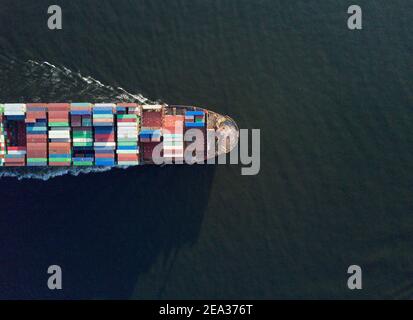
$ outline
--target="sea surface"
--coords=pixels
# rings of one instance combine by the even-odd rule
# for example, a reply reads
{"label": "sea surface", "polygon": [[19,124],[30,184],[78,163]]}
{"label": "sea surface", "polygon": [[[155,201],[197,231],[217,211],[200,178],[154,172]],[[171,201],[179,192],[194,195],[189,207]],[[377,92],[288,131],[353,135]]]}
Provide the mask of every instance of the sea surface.
{"label": "sea surface", "polygon": [[[257,176],[241,176],[241,165],[140,167],[115,169],[101,172],[52,170],[0,170],[0,298],[115,299],[348,299],[413,299],[413,36],[413,1],[358,0],[363,12],[363,31],[350,31],[347,27],[347,9],[354,1],[334,0],[176,0],[22,1],[0,0],[0,102],[149,100],[203,106],[234,118],[242,129],[261,129],[261,170]],[[63,30],[52,31],[47,28],[47,7],[52,4],[61,5],[63,12]],[[62,267],[64,290],[52,291],[47,288],[47,267],[56,264]],[[347,288],[348,266],[360,265],[363,271],[363,289],[352,291]]]}

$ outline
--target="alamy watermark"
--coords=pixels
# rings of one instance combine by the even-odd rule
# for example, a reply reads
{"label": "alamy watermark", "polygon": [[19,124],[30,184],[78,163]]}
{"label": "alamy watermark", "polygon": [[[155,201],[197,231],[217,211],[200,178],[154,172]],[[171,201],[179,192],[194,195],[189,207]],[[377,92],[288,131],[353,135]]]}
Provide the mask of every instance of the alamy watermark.
{"label": "alamy watermark", "polygon": [[362,10],[360,6],[356,5],[351,5],[348,9],[347,13],[352,15],[348,18],[347,25],[349,30],[361,30],[363,29],[362,22]]}
{"label": "alamy watermark", "polygon": [[[242,129],[238,131],[229,131],[225,132],[210,129],[205,131],[197,129],[188,129],[183,136],[183,142],[186,147],[176,148],[171,154],[168,144],[165,140],[156,145],[152,153],[152,159],[154,163],[158,165],[171,164],[234,164],[241,164],[245,166],[241,168],[241,175],[257,175],[260,170],[261,159],[260,154],[260,129],[251,129],[251,140],[249,139],[249,129]],[[163,129],[162,136],[177,135]],[[179,133],[179,130],[174,131]]]}
{"label": "alamy watermark", "polygon": [[360,266],[358,265],[352,265],[348,267],[347,273],[352,275],[348,278],[347,285],[350,290],[356,290],[354,289],[361,290],[362,288],[362,270]]}
{"label": "alamy watermark", "polygon": [[52,5],[48,7],[47,13],[52,16],[48,17],[47,25],[50,30],[61,30],[63,21],[62,20],[62,10],[60,6],[56,5]]}
{"label": "alamy watermark", "polygon": [[[63,28],[62,9],[59,5],[50,5],[47,10],[47,12],[50,16],[47,21],[47,25],[50,30],[60,30]],[[347,13],[351,15],[347,21],[347,26],[349,30],[363,30],[362,23],[362,10],[360,6],[354,4],[348,7]]]}
{"label": "alamy watermark", "polygon": [[60,266],[56,265],[52,265],[48,267],[47,273],[52,275],[48,278],[47,285],[50,290],[61,290],[62,288],[62,270]]}

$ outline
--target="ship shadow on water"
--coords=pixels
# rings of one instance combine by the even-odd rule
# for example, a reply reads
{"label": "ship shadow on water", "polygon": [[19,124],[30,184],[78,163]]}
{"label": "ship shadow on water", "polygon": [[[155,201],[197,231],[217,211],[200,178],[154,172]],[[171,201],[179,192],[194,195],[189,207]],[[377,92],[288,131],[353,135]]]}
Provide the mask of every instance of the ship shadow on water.
{"label": "ship shadow on water", "polygon": [[[161,167],[149,166],[140,168],[116,169],[105,173],[81,175],[76,177],[67,175],[47,181],[29,180],[18,181],[12,178],[0,179],[1,201],[0,230],[1,242],[0,298],[115,298],[130,298],[141,274],[149,271],[151,267],[160,257],[172,258],[179,249],[192,244],[197,240],[208,201],[215,167],[209,166],[171,166]],[[62,267],[63,274],[63,290],[49,290],[47,286],[47,267],[56,264]]]}

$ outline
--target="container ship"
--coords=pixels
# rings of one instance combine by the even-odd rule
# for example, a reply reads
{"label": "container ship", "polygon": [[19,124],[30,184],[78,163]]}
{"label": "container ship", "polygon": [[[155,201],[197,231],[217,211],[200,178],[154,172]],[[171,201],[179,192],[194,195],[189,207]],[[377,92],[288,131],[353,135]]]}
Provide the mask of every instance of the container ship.
{"label": "container ship", "polygon": [[[231,118],[206,109],[197,107],[160,104],[156,105],[144,105],[136,103],[101,103],[97,104],[85,103],[7,103],[0,105],[0,167],[85,166],[131,166],[156,163],[153,155],[156,147],[161,145],[161,156],[170,163],[183,163],[185,151],[190,143],[199,144],[193,156],[197,159],[205,160],[231,151],[238,141],[239,131],[237,125]],[[189,130],[199,132],[203,138],[191,142],[185,141],[185,133]],[[226,139],[217,139],[218,134],[224,135]]]}

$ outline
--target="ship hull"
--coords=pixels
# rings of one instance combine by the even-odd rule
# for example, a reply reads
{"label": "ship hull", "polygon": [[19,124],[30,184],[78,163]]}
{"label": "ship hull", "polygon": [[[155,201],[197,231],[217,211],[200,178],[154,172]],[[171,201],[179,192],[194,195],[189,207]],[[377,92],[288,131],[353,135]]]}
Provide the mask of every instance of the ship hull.
{"label": "ship hull", "polygon": [[[41,103],[15,104],[0,104],[0,167],[96,167],[135,166],[147,164],[160,164],[164,163],[179,164],[186,163],[189,157],[192,162],[199,162],[217,155],[216,137],[212,135],[224,121],[225,117],[206,109],[191,106],[143,105],[132,103]],[[238,138],[238,129],[235,122],[231,119],[232,129],[234,135]],[[186,152],[190,148],[192,156],[187,157]],[[195,136],[189,141],[185,138],[189,135]]]}

